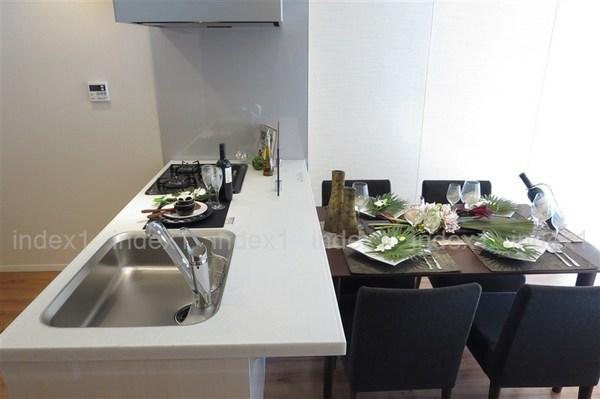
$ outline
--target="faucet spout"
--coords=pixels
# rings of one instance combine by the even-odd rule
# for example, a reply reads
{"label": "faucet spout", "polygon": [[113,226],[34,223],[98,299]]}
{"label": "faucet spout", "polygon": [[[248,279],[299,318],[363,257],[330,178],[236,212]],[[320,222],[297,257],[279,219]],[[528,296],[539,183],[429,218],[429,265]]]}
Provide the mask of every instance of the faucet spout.
{"label": "faucet spout", "polygon": [[201,298],[207,307],[212,305],[210,285],[210,277],[208,265],[208,251],[205,245],[186,228],[181,229],[184,240],[184,247],[185,253],[177,244],[163,224],[157,221],[152,221],[147,224],[146,229],[146,236],[157,238],[163,248],[184,277],[184,279],[194,294],[196,305],[199,305],[199,299]]}

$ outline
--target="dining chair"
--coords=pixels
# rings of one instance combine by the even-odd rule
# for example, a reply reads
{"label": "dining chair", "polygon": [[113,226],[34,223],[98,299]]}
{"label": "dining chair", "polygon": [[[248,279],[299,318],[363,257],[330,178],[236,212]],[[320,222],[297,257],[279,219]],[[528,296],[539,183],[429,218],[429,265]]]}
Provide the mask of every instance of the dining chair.
{"label": "dining chair", "polygon": [[562,386],[579,386],[579,399],[591,399],[593,387],[598,383],[600,373],[600,287],[558,287],[526,285],[516,293],[483,293],[481,298],[468,341],[468,347],[490,380],[489,399],[500,398],[501,387],[554,387],[553,392],[559,392]]}
{"label": "dining chair", "polygon": [[[481,290],[477,283],[459,286],[436,289],[392,289],[363,287],[359,289],[352,331],[344,366],[353,397],[359,392],[430,389],[442,389],[442,399],[450,399],[469,332],[475,313]],[[325,374],[330,377],[333,373]]]}
{"label": "dining chair", "polygon": [[387,274],[383,275],[366,276],[362,275],[345,278],[340,281],[339,295],[338,296],[340,313],[345,334],[347,339],[351,337],[358,292],[361,287],[397,289],[418,289],[421,279],[411,276],[404,276],[400,275],[396,276]]}
{"label": "dining chair", "polygon": [[[345,186],[351,187],[354,182],[366,182],[368,186],[369,194],[371,196],[376,196],[392,192],[391,191],[391,185],[390,180],[345,180]],[[331,193],[331,180],[323,180],[322,183],[322,206],[327,206],[328,204]]]}
{"label": "dining chair", "polygon": [[507,275],[498,275],[491,273],[489,275],[467,276],[456,275],[438,276],[429,276],[428,278],[432,286],[436,288],[446,287],[474,282],[479,284],[482,288],[482,292],[515,292],[525,285],[526,278],[523,274]]}
{"label": "dining chair", "polygon": [[[422,191],[421,195],[425,202],[430,203],[435,202],[444,204],[448,203],[446,196],[449,184],[454,183],[462,185],[465,180],[423,180],[422,185]],[[481,195],[490,195],[492,192],[492,186],[490,181],[486,180],[479,180]]]}

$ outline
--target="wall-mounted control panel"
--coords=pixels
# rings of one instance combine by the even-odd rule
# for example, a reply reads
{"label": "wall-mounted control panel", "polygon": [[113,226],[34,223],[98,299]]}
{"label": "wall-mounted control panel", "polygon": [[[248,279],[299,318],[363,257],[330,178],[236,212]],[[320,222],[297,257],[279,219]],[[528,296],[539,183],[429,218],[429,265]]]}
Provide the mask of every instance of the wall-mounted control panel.
{"label": "wall-mounted control panel", "polygon": [[108,86],[108,82],[88,82],[88,94],[90,102],[110,102],[110,95]]}

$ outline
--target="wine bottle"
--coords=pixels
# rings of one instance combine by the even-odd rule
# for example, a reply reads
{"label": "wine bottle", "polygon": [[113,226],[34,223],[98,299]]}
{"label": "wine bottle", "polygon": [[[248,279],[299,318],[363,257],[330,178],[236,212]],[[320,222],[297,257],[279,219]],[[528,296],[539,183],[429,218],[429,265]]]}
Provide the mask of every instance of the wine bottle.
{"label": "wine bottle", "polygon": [[[537,194],[540,194],[545,195],[544,191],[540,188],[536,186],[534,186],[524,172],[520,174],[519,173],[520,180],[521,179],[527,188],[527,195],[530,201],[533,202]],[[549,218],[546,222],[546,223],[551,229],[555,229],[552,223],[551,218]]]}
{"label": "wine bottle", "polygon": [[222,184],[220,191],[219,198],[222,201],[230,202],[233,197],[232,170],[231,162],[226,158],[225,151],[225,144],[221,143],[219,146],[220,157],[216,164],[217,166],[221,168],[223,177]]}
{"label": "wine bottle", "polygon": [[543,190],[538,187],[534,186],[524,172],[520,174],[519,175],[519,176],[527,188],[527,195],[530,201],[533,202],[535,198],[536,194],[543,193]]}

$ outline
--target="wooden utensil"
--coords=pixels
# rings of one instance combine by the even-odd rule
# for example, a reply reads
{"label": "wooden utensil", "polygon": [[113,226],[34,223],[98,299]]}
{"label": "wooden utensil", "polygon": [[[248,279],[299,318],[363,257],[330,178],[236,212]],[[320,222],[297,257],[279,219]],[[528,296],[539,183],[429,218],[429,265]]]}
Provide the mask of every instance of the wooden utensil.
{"label": "wooden utensil", "polygon": [[169,209],[162,208],[158,208],[156,209],[145,209],[140,212],[145,213],[171,213],[175,211],[175,209],[173,208],[167,208]]}

